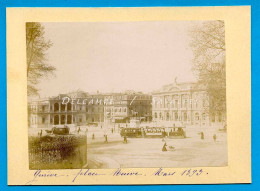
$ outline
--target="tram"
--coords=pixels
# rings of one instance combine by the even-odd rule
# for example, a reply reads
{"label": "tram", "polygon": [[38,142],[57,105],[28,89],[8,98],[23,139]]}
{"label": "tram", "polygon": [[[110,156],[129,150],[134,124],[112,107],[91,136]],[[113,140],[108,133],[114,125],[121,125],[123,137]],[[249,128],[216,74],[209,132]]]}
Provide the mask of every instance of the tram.
{"label": "tram", "polygon": [[167,134],[164,127],[148,127],[144,128],[144,137],[147,138],[162,138],[166,136]]}
{"label": "tram", "polygon": [[131,128],[121,128],[121,132],[120,133],[121,137],[125,137],[136,138],[141,138],[142,136],[142,129],[140,128],[135,128],[129,127]]}

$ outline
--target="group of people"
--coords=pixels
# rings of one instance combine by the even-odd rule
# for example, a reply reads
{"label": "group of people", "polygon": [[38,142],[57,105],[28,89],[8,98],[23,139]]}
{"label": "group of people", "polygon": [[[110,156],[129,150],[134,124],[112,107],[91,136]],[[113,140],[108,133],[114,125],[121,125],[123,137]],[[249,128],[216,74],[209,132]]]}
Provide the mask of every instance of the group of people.
{"label": "group of people", "polygon": [[[200,132],[201,138],[201,140],[204,140],[204,133],[202,132]],[[215,142],[216,142],[217,137],[215,133],[213,136],[214,143]]]}

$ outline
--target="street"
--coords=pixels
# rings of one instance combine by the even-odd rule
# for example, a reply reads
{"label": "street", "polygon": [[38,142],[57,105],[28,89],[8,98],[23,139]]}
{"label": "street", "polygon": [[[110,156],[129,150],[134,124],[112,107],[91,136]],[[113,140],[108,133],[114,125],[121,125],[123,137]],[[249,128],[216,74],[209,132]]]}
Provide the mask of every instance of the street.
{"label": "street", "polygon": [[[220,132],[215,128],[200,129],[191,127],[186,130],[187,134],[187,138],[183,139],[155,138],[127,138],[127,143],[123,143],[123,138],[121,137],[117,128],[116,127],[112,134],[112,127],[108,128],[94,127],[80,127],[80,132],[76,132],[78,128],[71,129],[71,133],[87,134],[88,138],[88,168],[134,168],[157,167],[182,167],[215,166],[227,166],[227,140],[226,133]],[[199,132],[203,131],[205,136],[202,141]],[[165,143],[167,144],[167,151],[162,151],[162,148]],[[213,139],[213,133],[217,136],[216,143]],[[108,143],[105,143],[105,133],[108,137]],[[35,128],[30,134],[34,133],[36,135]]]}

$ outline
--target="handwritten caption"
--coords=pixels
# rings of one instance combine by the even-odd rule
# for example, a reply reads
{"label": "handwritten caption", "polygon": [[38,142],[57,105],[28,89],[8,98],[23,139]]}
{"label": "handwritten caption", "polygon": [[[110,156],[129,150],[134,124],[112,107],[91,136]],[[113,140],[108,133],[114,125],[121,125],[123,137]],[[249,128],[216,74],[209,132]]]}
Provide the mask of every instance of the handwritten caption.
{"label": "handwritten caption", "polygon": [[205,175],[209,174],[202,169],[191,169],[191,168],[183,170],[172,170],[160,168],[156,170],[149,174],[143,173],[137,170],[131,170],[119,169],[121,168],[108,172],[107,174],[98,172],[94,169],[79,169],[77,173],[68,174],[56,173],[52,173],[54,172],[44,170],[44,171],[40,170],[36,170],[33,175],[33,179],[27,182],[26,184],[32,184],[37,181],[41,179],[57,178],[66,177],[72,182],[70,183],[76,183],[79,178],[95,177],[100,176],[124,177],[129,177],[146,176],[165,177],[176,176],[189,177],[193,177]]}

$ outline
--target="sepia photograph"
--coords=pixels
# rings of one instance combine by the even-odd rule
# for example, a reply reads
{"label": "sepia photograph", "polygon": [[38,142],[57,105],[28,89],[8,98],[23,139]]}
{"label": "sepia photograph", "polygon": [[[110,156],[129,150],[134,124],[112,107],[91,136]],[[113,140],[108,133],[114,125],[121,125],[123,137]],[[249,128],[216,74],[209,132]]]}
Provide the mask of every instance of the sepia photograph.
{"label": "sepia photograph", "polygon": [[66,169],[97,169],[142,168],[223,167],[228,165],[227,115],[226,108],[226,61],[225,22],[221,20],[175,21],[94,22],[26,22],[27,99],[28,123],[28,154],[29,170]]}

